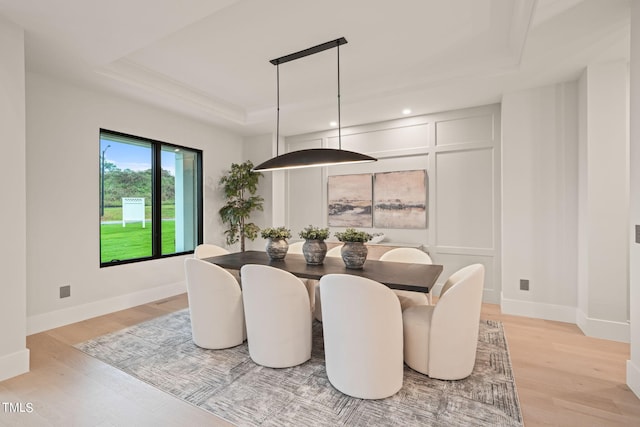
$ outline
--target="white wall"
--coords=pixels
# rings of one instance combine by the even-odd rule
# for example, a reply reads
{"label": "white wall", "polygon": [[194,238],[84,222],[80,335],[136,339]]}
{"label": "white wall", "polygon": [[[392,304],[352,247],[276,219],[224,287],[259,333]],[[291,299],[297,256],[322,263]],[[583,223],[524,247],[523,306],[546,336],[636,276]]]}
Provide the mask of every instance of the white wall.
{"label": "white wall", "polygon": [[[502,185],[503,199],[503,289],[502,310],[506,313],[577,323],[587,335],[622,341],[629,340],[628,309],[628,243],[627,64],[622,62],[591,65],[579,82],[554,85],[504,95],[502,106],[503,128]],[[530,291],[519,290],[520,279],[530,279]]]}
{"label": "white wall", "polygon": [[587,335],[624,341],[629,341],[629,291],[628,233],[629,229],[628,120],[628,64],[625,60],[589,65],[581,77],[579,88],[580,117],[579,148],[579,244],[580,248],[578,264],[579,292],[577,323]]}
{"label": "white wall", "polygon": [[[428,216],[426,228],[416,229],[367,228],[368,232],[383,232],[386,236],[385,244],[410,245],[422,245],[437,263],[444,264],[444,270],[435,289],[435,293],[448,276],[463,266],[477,262],[484,264],[486,268],[484,301],[498,303],[500,294],[500,128],[500,106],[492,105],[351,127],[342,129],[342,148],[368,154],[380,160],[372,163],[293,170],[286,172],[285,198],[286,222],[295,235],[308,224],[327,226],[327,177],[335,175],[426,169],[428,176]],[[293,136],[286,139],[288,151],[318,147],[337,147],[336,130]],[[331,228],[332,233],[344,228]]]}
{"label": "white wall", "polygon": [[3,242],[0,246],[0,269],[2,276],[0,309],[0,381],[29,371],[29,351],[26,347],[25,333],[26,329],[26,223],[25,106],[25,82],[24,33],[22,29],[0,17],[0,87],[0,145],[2,149],[2,165],[0,169],[0,192],[3,206],[0,210],[0,222],[3,226]]}
{"label": "white wall", "polygon": [[[99,268],[99,127],[203,150],[204,180],[204,206],[205,242],[223,243],[223,229],[217,212],[222,203],[222,195],[218,188],[219,178],[232,162],[242,162],[242,138],[202,123],[118,97],[70,85],[57,79],[29,73],[27,79],[27,179],[28,329],[31,333],[168,296],[184,291],[183,256],[103,268]],[[71,297],[59,299],[59,288],[63,285],[71,285]]]}
{"label": "white wall", "polygon": [[[635,227],[640,224],[640,120],[630,120],[630,231],[629,235],[630,247],[630,313],[631,329],[630,334],[631,352],[630,359],[627,364],[627,383],[637,396],[640,397],[640,247],[635,238]],[[638,117],[640,113],[640,2],[634,0],[631,11],[631,55],[630,90],[630,117]]]}
{"label": "white wall", "polygon": [[[575,323],[577,298],[577,194],[578,186],[577,85],[573,82],[507,94],[503,97],[502,108],[502,236],[503,242],[502,269],[502,308],[505,313],[517,314]],[[520,279],[529,279],[529,291],[520,290]]]}

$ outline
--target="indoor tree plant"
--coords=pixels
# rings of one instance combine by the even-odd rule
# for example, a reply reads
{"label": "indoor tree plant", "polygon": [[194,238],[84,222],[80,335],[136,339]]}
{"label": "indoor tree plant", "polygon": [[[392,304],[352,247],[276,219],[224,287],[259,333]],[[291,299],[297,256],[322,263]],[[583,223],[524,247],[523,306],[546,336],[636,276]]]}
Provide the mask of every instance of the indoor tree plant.
{"label": "indoor tree plant", "polygon": [[372,235],[366,232],[357,230],[353,228],[348,228],[343,232],[338,232],[334,233],[335,236],[339,241],[344,242],[341,252],[342,258],[347,268],[354,269],[362,269],[366,260],[368,250],[364,243],[368,242],[372,237]]}
{"label": "indoor tree plant", "polygon": [[265,249],[269,257],[273,260],[280,260],[284,258],[288,250],[288,243],[286,239],[291,238],[291,231],[282,225],[281,227],[270,228],[266,228],[261,231],[261,234],[263,238],[267,239],[267,243]]}
{"label": "indoor tree plant", "polygon": [[251,171],[254,165],[250,160],[240,164],[233,163],[229,172],[220,179],[219,183],[223,188],[226,204],[218,211],[223,222],[229,226],[225,232],[227,244],[233,244],[240,241],[241,251],[245,252],[245,237],[253,241],[257,236],[260,228],[253,223],[247,221],[254,210],[263,210],[263,198],[255,194],[257,190],[259,179],[264,174]]}
{"label": "indoor tree plant", "polygon": [[316,227],[310,225],[299,232],[299,236],[305,240],[303,247],[303,254],[307,263],[311,265],[318,265],[322,264],[327,252],[327,246],[324,240],[329,237],[329,229]]}

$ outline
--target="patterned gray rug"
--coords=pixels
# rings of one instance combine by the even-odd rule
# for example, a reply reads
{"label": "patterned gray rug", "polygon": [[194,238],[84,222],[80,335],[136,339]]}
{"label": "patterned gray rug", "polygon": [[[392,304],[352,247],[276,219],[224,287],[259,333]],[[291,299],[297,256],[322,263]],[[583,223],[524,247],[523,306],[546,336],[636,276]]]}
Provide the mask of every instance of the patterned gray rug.
{"label": "patterned gray rug", "polygon": [[471,376],[459,381],[434,380],[405,367],[403,388],[395,396],[380,400],[362,400],[344,395],[330,385],[325,372],[321,322],[314,321],[313,330],[313,352],[311,360],[297,367],[282,369],[270,369],[257,365],[250,359],[246,343],[228,350],[204,350],[192,343],[189,313],[186,309],[79,344],[74,347],[162,390],[240,426],[502,426],[522,426],[523,422],[502,324],[494,321],[481,321],[476,365]]}

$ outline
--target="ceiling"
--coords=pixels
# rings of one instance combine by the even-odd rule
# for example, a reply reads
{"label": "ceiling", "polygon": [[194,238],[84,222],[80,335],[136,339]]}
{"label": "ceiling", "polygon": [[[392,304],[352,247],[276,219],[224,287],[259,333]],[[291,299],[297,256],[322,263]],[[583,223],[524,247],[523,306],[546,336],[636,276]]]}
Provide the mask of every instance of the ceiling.
{"label": "ceiling", "polygon": [[[629,58],[629,0],[323,0],[0,0],[0,14],[25,29],[27,71],[57,76],[80,85],[107,90],[215,124],[247,136],[273,132],[275,127],[276,69],[269,60],[344,36],[349,43],[340,47],[342,126],[400,118],[404,107],[416,115],[499,102],[503,93],[575,79],[588,63]],[[336,48],[280,66],[280,134],[289,135],[329,129],[329,122],[337,119]]]}

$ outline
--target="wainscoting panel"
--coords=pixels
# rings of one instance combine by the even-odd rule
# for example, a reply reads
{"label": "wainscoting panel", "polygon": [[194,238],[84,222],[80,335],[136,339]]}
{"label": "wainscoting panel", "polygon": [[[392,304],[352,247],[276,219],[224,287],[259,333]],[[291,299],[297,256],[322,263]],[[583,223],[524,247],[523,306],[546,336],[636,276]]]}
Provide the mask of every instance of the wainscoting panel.
{"label": "wainscoting panel", "polygon": [[436,122],[436,137],[437,147],[453,144],[493,141],[495,136],[494,121],[494,114],[481,115],[440,121]]}
{"label": "wainscoting panel", "polygon": [[[413,230],[364,228],[368,233],[383,232],[386,237],[384,244],[424,247],[437,262],[446,268],[439,281],[439,287],[451,273],[468,264],[479,262],[486,266],[485,301],[498,303],[501,290],[500,213],[500,105],[489,105],[465,109],[342,128],[342,148],[370,154],[379,158],[377,162],[287,172],[285,191],[287,225],[296,236],[300,229],[310,224],[327,226],[327,177],[333,175],[402,171],[425,169],[428,176],[428,211],[426,228]],[[288,151],[319,146],[337,148],[337,130],[286,137]],[[331,233],[342,230],[333,226]]]}
{"label": "wainscoting panel", "polygon": [[[326,204],[323,197],[323,168],[304,168],[291,170],[286,175],[286,183],[289,195],[295,195],[295,197],[286,197],[287,208],[288,226],[292,231],[292,237],[297,240],[299,231],[311,224],[315,225],[326,224],[327,220],[326,215]],[[322,147],[322,139],[303,141],[290,144],[287,151],[295,151],[305,149]],[[280,226],[285,224],[272,224],[275,226]],[[316,195],[312,197],[307,197],[307,195]]]}
{"label": "wainscoting panel", "polygon": [[[363,131],[356,133],[345,132],[342,136],[342,148],[358,152],[368,153],[393,151],[402,150],[408,150],[425,149],[428,144],[428,140],[429,124],[418,124],[409,126],[401,126],[389,129]],[[338,142],[336,137],[329,139],[329,147],[337,147]]]}
{"label": "wainscoting panel", "polygon": [[484,248],[494,249],[494,215],[493,148],[486,148],[477,150],[440,152],[436,154],[436,181],[437,193],[435,202],[437,222],[436,235],[436,245],[441,246]]}

